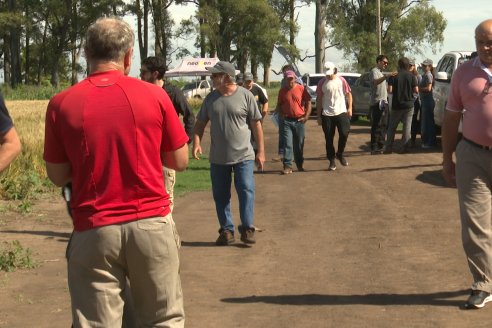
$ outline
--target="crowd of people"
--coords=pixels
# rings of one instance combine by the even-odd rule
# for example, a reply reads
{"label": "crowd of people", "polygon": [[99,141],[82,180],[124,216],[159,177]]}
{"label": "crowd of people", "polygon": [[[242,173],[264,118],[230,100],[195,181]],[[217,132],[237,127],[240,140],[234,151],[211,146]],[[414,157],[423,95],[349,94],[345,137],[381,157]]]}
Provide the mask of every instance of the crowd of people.
{"label": "crowd of people", "polygon": [[[140,80],[128,77],[132,60],[134,36],[131,26],[118,18],[101,18],[88,28],[85,48],[90,74],[85,80],[53,97],[49,103],[46,115],[44,158],[49,179],[57,186],[72,185],[71,212],[74,228],[67,250],[68,283],[72,304],[73,327],[121,327],[123,322],[124,290],[129,289],[136,321],[141,326],[183,327],[185,322],[179,270],[179,237],[172,217],[174,174],[188,166],[188,143],[193,142],[192,153],[197,160],[202,152],[201,144],[206,126],[210,121],[210,174],[219,227],[218,246],[231,245],[235,240],[235,227],[231,211],[231,187],[233,178],[239,201],[240,239],[245,244],[256,244],[254,220],[255,185],[253,172],[255,166],[263,171],[265,156],[262,121],[268,111],[268,96],[254,81],[251,72],[236,77],[234,65],[222,60],[209,69],[215,90],[207,96],[195,118],[180,90],[165,82],[165,62],[156,56],[142,60]],[[467,308],[480,308],[492,299],[492,204],[491,200],[492,178],[492,128],[492,20],[485,20],[475,30],[477,58],[459,67],[453,77],[443,125],[443,174],[449,184],[458,188],[464,248],[473,278],[472,292],[466,303]],[[419,76],[412,61],[404,57],[398,59],[398,71],[385,73],[389,58],[380,54],[370,75],[371,154],[392,153],[397,124],[403,122],[401,151],[406,152],[415,142],[415,137],[420,129],[423,148],[435,147],[436,143],[433,118],[433,62],[427,59],[422,64],[424,74]],[[344,153],[350,130],[352,100],[350,87],[332,62],[326,62],[325,77],[317,86],[317,122],[323,128],[329,171],[336,170],[336,158],[343,167],[349,165]],[[298,171],[304,171],[304,145],[305,125],[311,113],[311,97],[292,69],[286,64],[275,110],[279,118],[279,153],[283,158],[282,174],[292,174],[294,162]],[[20,153],[20,142],[2,98],[0,98],[0,172]],[[463,138],[458,142],[458,127],[463,121]],[[338,130],[338,146],[334,146],[334,132]],[[388,94],[392,94],[390,111]],[[184,128],[178,116],[183,115]],[[456,167],[453,159],[454,151],[457,159]]]}

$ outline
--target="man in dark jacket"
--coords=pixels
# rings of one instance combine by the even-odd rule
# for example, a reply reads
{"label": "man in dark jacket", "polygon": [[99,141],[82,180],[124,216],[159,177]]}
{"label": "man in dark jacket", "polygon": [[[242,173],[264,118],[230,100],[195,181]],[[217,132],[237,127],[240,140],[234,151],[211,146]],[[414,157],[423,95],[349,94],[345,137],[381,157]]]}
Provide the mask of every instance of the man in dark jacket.
{"label": "man in dark jacket", "polygon": [[408,148],[410,139],[411,126],[414,104],[414,93],[418,93],[417,81],[414,75],[409,71],[410,67],[409,58],[403,57],[398,60],[398,73],[389,83],[388,91],[393,94],[392,104],[392,108],[390,116],[390,121],[387,134],[387,142],[385,152],[387,154],[392,152],[393,144],[397,127],[400,122],[403,122],[402,140],[403,144],[402,148],[402,152],[406,152]]}
{"label": "man in dark jacket", "polygon": [[[195,116],[181,89],[165,81],[164,75],[166,71],[166,63],[164,58],[152,56],[154,57],[148,57],[142,61],[140,72],[141,79],[147,82],[152,83],[163,88],[169,96],[178,116],[181,114],[183,117],[183,121],[186,132],[191,142],[192,136],[192,132],[195,122]],[[175,171],[164,166],[164,175],[166,188],[171,204],[170,206],[172,211],[174,205],[174,192],[173,194],[176,176]]]}

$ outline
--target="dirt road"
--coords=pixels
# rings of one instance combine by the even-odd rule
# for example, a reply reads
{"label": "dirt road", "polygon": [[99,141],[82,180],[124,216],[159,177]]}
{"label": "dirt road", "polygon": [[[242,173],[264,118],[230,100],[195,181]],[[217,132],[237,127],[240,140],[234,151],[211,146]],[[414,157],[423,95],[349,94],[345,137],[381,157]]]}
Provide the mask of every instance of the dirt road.
{"label": "dirt road", "polygon": [[[181,268],[188,328],[226,327],[489,327],[492,320],[492,306],[479,311],[464,311],[459,307],[467,297],[470,279],[460,240],[460,231],[456,191],[445,187],[440,175],[441,153],[418,150],[414,153],[371,156],[368,152],[369,129],[365,126],[353,126],[347,149],[348,168],[339,166],[333,173],[327,170],[322,132],[315,121],[308,121],[305,146],[306,172],[280,176],[281,164],[268,161],[266,173],[256,175],[257,194],[255,223],[262,231],[257,234],[258,242],[254,247],[243,247],[240,242],[230,247],[214,247],[218,226],[211,192],[193,193],[177,199],[174,216],[183,241],[181,252]],[[66,327],[70,325],[69,302],[66,280],[64,253],[70,226],[62,204],[55,200],[39,202],[31,215],[15,218],[9,213],[0,213],[0,240],[17,240],[36,251],[36,259],[44,261],[38,269],[11,273],[0,273],[0,327]],[[276,155],[277,133],[268,119],[265,128],[268,160]],[[236,224],[238,220],[237,199],[234,194],[233,205]]]}

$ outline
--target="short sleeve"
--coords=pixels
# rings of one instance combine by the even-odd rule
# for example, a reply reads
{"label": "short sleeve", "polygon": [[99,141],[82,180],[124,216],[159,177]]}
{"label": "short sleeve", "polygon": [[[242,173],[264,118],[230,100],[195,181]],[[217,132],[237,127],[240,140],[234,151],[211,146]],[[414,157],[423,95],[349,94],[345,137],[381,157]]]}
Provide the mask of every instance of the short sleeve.
{"label": "short sleeve", "polygon": [[13,123],[10,116],[5,104],[3,97],[0,94],[0,133],[3,134],[10,130],[13,126]]}
{"label": "short sleeve", "polygon": [[341,79],[342,83],[343,93],[346,94],[351,93],[351,89],[348,83],[344,77],[340,76],[339,78]]}
{"label": "short sleeve", "polygon": [[168,152],[177,150],[190,140],[189,139],[180,121],[177,113],[172,104],[171,100],[167,94],[162,93],[162,98],[160,102],[164,116],[162,131],[162,138],[161,151]]}
{"label": "short sleeve", "polygon": [[311,100],[311,97],[308,91],[307,92],[307,87],[301,86],[303,88],[302,99],[303,101],[308,102]]}
{"label": "short sleeve", "polygon": [[60,136],[58,125],[59,125],[59,112],[57,104],[57,97],[55,96],[49,103],[46,113],[45,122],[45,134],[44,153],[43,157],[46,162],[59,164],[69,162],[68,155],[66,154],[64,145],[61,137]]}
{"label": "short sleeve", "polygon": [[462,112],[464,107],[462,102],[459,83],[460,85],[461,75],[462,69],[458,68],[453,75],[451,79],[451,83],[447,102],[446,107],[447,110],[458,112]]}

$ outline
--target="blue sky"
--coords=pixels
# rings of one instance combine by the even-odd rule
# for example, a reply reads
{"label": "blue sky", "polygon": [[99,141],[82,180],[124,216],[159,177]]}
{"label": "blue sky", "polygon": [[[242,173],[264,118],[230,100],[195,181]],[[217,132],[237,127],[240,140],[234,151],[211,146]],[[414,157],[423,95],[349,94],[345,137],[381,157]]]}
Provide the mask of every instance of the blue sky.
{"label": "blue sky", "polygon": [[[444,34],[445,39],[439,51],[434,55],[429,48],[425,56],[419,56],[409,55],[409,57],[414,57],[418,63],[426,58],[430,58],[436,63],[445,52],[456,50],[474,50],[474,30],[477,24],[486,19],[492,18],[491,0],[467,0],[466,3],[458,0],[431,0],[432,4],[440,11],[443,12],[448,24]],[[314,19],[315,13],[314,6],[304,7],[299,10],[299,16],[298,21],[301,27],[298,37],[296,39],[297,45],[301,50],[302,55],[306,52],[311,55],[314,53]],[[195,5],[181,6],[173,6],[171,8],[171,14],[177,24],[181,19],[186,18],[195,13]],[[329,48],[326,53],[327,60],[333,61],[340,66],[349,63],[344,58],[342,53],[333,48]],[[298,63],[301,73],[314,72],[315,68],[314,59],[308,60]],[[274,56],[272,64],[272,68],[276,70],[286,63],[281,56]],[[186,46],[193,49],[193,42],[187,42],[180,40],[177,45]],[[138,71],[138,60],[133,66],[131,75],[136,76]],[[179,59],[172,64],[179,65]],[[271,79],[276,80],[272,73]]]}

